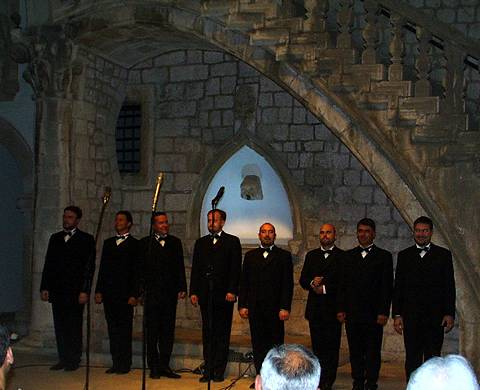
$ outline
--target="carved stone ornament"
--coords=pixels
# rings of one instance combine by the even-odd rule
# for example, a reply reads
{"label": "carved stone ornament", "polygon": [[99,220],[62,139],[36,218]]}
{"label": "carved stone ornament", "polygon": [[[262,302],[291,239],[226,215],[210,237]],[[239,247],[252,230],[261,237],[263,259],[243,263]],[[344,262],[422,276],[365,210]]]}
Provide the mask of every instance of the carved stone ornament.
{"label": "carved stone ornament", "polygon": [[12,31],[12,41],[11,56],[17,63],[28,63],[27,67],[23,74],[25,81],[31,85],[35,98],[45,96],[66,97],[78,94],[78,77],[83,73],[83,64],[76,57],[76,48],[74,41],[77,31],[76,25],[71,24],[52,25],[33,28],[27,31]]}

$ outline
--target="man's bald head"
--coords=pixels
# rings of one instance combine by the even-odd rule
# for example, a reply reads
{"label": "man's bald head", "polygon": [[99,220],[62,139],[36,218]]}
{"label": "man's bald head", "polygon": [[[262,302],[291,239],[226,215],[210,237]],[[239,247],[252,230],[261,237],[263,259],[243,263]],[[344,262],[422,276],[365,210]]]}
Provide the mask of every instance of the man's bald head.
{"label": "man's bald head", "polygon": [[268,222],[266,222],[261,225],[259,229],[259,233],[258,236],[262,246],[264,247],[268,247],[273,246],[276,238],[276,233],[274,225]]}
{"label": "man's bald head", "polygon": [[284,345],[272,348],[268,353],[262,365],[260,376],[256,381],[256,389],[269,390],[283,389],[290,390],[316,390],[320,379],[321,369],[318,360],[312,352],[300,345]]}
{"label": "man's bald head", "polygon": [[268,222],[266,222],[260,226],[259,231],[260,233],[262,230],[269,229],[274,231],[272,232],[275,232],[275,228],[274,225]]}
{"label": "man's bald head", "polygon": [[327,223],[322,225],[320,229],[319,236],[320,242],[323,248],[329,248],[334,245],[336,238],[336,229],[334,225],[329,223]]}

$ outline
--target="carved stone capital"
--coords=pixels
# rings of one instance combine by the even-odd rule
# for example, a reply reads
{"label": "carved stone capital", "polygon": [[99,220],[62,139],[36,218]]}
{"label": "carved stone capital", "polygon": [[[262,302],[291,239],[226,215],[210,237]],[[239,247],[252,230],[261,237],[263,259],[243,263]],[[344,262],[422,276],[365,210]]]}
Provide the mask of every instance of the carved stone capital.
{"label": "carved stone capital", "polygon": [[78,85],[76,78],[83,73],[83,65],[77,57],[77,47],[74,42],[78,27],[72,24],[63,25],[46,25],[33,28],[27,31],[15,31],[12,37],[11,57],[18,63],[26,63],[27,67],[23,74],[24,79],[32,86],[35,99],[42,96],[61,97],[68,97],[77,93]]}

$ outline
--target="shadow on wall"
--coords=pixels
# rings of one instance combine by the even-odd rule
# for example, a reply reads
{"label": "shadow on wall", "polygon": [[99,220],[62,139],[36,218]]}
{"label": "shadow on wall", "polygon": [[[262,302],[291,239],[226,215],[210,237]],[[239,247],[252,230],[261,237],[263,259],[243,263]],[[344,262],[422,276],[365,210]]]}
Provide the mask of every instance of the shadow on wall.
{"label": "shadow on wall", "polygon": [[9,222],[0,225],[0,264],[0,284],[1,288],[0,293],[0,313],[11,312],[15,312],[23,308],[23,248],[24,216],[17,206],[17,200],[22,196],[23,192],[22,175],[15,159],[5,147],[0,144],[0,214],[4,220]]}

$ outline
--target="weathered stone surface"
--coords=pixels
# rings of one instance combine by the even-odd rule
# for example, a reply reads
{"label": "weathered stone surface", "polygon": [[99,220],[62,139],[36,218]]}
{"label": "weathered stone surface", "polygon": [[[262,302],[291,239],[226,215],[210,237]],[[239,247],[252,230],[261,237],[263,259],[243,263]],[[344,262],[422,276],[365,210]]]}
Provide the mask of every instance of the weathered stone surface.
{"label": "weathered stone surface", "polygon": [[184,65],[182,66],[177,66],[170,69],[170,79],[172,82],[181,81],[200,80],[204,80],[208,78],[209,69],[207,65]]}
{"label": "weathered stone surface", "polygon": [[[151,59],[142,56],[141,82],[153,84],[158,92],[152,103],[151,134],[143,145],[154,169],[168,172],[160,202],[161,207],[176,213],[173,219],[172,230],[184,238],[186,231],[197,231],[197,222],[184,217],[199,204],[189,204],[197,188],[190,182],[203,176],[206,169],[219,168],[215,163],[219,151],[226,150],[234,141],[234,131],[252,136],[277,164],[289,186],[298,187],[291,200],[313,227],[306,233],[299,230],[300,239],[308,247],[316,247],[319,219],[328,219],[339,226],[341,245],[355,246],[355,224],[358,219],[367,216],[374,217],[381,227],[377,241],[391,251],[397,251],[410,240],[409,228],[394,208],[388,196],[394,199],[408,220],[423,211],[422,203],[441,221],[461,221],[450,234],[463,237],[467,242],[475,242],[476,232],[463,225],[463,221],[478,222],[463,209],[462,196],[450,200],[448,188],[463,187],[465,193],[476,194],[478,187],[471,160],[462,164],[462,172],[454,162],[446,169],[437,158],[442,152],[441,145],[413,145],[410,140],[410,124],[393,129],[390,123],[397,123],[396,118],[389,117],[389,126],[384,126],[388,115],[382,107],[388,105],[356,87],[365,87],[364,80],[343,79],[359,102],[347,102],[338,94],[338,101],[325,97],[330,93],[310,83],[308,75],[294,73],[300,68],[266,62],[270,55],[262,48],[243,47],[240,54],[233,42],[247,42],[237,33],[223,33],[214,20],[199,21],[192,15],[172,10],[169,17],[172,31],[180,20],[187,30],[195,24],[195,38],[201,35],[205,24],[212,28],[205,40],[215,39],[241,58],[263,60],[255,63],[267,76],[277,80],[289,90],[283,90],[279,85],[228,55],[206,51],[184,49],[195,45],[191,42],[177,51]],[[74,113],[96,123],[93,145],[76,144],[70,149],[66,130],[59,125],[69,122],[55,114],[68,110],[63,107],[46,110],[46,119],[42,126],[39,149],[50,161],[39,167],[41,188],[49,180],[45,167],[51,168],[64,184],[55,187],[64,192],[78,188],[80,201],[91,211],[98,209],[98,188],[107,181],[118,189],[124,184],[115,169],[115,144],[101,135],[114,130],[115,114],[124,97],[127,71],[104,58],[88,52],[89,69],[81,76],[85,84],[84,99],[95,108],[95,114]],[[253,84],[260,93],[249,126],[233,126],[238,110],[233,90],[245,83]],[[150,191],[126,186],[123,203],[118,200],[116,207],[126,205],[136,210],[135,216],[147,227],[149,214],[144,208]],[[306,295],[296,286],[295,315],[290,323],[302,332],[307,332],[299,307]],[[379,64],[355,64],[357,70],[368,79],[372,76],[382,78],[384,67]],[[469,16],[445,6],[444,19],[459,20],[468,32]],[[474,296],[477,277],[460,270],[461,281]],[[456,252],[462,260],[458,268],[468,265],[469,248],[459,247]],[[414,193],[403,178],[410,176],[421,177]],[[289,92],[297,94],[315,115],[306,112],[297,101],[293,101]],[[388,195],[383,194],[371,175],[367,173],[360,161],[376,175]],[[438,1],[417,2],[418,6],[433,8],[438,8]],[[70,161],[71,156],[74,161],[71,172],[65,172],[61,161]],[[397,353],[395,341],[385,341],[385,347]],[[408,119],[428,125],[428,117]],[[432,71],[432,79],[438,87],[442,80]],[[476,302],[474,298],[461,296],[460,302]],[[103,38],[116,48],[112,36]],[[461,106],[462,97],[457,94],[453,99]],[[85,136],[85,127],[79,127],[79,137]],[[348,151],[347,146],[359,156],[359,161]],[[47,129],[54,129],[55,137],[48,136]],[[41,197],[37,207],[45,206],[46,202]],[[368,125],[373,121],[378,128],[373,131]],[[388,114],[396,113],[397,107],[390,107]],[[165,144],[160,143],[163,137],[172,137]],[[142,25],[143,31],[158,32]],[[138,73],[130,81],[139,83]],[[356,20],[359,21],[358,8],[364,9],[356,5]],[[416,38],[409,37],[412,46],[416,44]],[[416,167],[425,167],[418,176]],[[322,88],[328,88],[330,84],[322,81]],[[434,135],[437,128],[426,129]],[[63,155],[65,149],[75,156]],[[105,57],[115,54],[105,50]],[[409,57],[410,69],[415,62]],[[394,336],[387,332],[385,340]],[[421,194],[417,200],[412,193]],[[406,53],[414,53],[410,46]],[[370,50],[367,58],[374,58]],[[101,44],[92,39],[92,45]],[[145,189],[152,183],[143,183]],[[94,222],[88,219],[90,229]]]}

